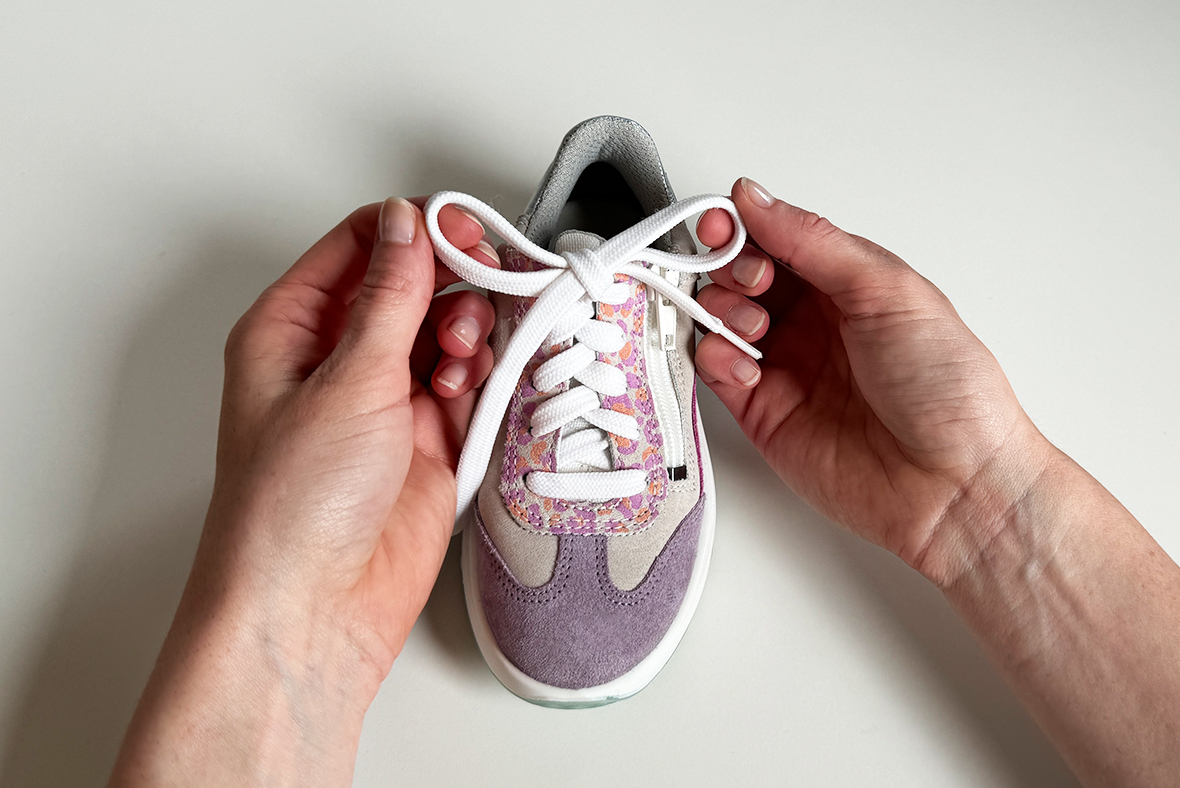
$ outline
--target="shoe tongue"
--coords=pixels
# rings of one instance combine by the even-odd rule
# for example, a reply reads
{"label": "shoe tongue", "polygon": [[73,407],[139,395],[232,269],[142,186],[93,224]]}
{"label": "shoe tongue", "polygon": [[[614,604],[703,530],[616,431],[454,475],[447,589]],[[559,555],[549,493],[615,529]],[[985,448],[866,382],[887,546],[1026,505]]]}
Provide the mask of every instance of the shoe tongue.
{"label": "shoe tongue", "polygon": [[[570,229],[562,232],[552,239],[549,245],[548,251],[560,255],[565,253],[588,249],[596,249],[605,242],[604,238],[592,232],[574,229]],[[526,272],[545,270],[546,266],[509,246],[507,258],[502,262],[506,270]]]}
{"label": "shoe tongue", "polygon": [[596,249],[606,240],[595,233],[574,229],[562,231],[553,241],[551,247],[551,251],[556,254],[560,254],[587,249]]}

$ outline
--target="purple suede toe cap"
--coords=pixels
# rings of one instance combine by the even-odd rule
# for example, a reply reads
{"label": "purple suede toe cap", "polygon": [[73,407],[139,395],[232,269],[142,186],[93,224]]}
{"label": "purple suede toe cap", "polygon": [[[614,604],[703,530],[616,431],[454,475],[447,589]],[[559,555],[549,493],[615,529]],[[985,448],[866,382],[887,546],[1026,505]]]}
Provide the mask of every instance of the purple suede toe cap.
{"label": "purple suede toe cap", "polygon": [[631,670],[654,649],[667,632],[682,603],[693,571],[704,508],[704,495],[676,529],[644,579],[634,590],[620,591],[610,579],[607,558],[607,536],[560,536],[554,573],[549,583],[533,589],[522,585],[512,576],[479,519],[479,589],[487,621],[503,654],[526,675],[551,686],[577,690],[606,683]]}

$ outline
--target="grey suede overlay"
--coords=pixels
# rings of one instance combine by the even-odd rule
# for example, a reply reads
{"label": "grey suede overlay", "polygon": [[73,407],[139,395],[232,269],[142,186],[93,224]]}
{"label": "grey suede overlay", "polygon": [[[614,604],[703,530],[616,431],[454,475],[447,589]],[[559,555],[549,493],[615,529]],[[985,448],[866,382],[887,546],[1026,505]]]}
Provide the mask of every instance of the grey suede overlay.
{"label": "grey suede overlay", "polygon": [[496,483],[502,467],[504,442],[500,440],[496,445],[487,475],[477,497],[477,508],[484,527],[495,544],[513,576],[524,585],[534,587],[543,585],[551,579],[556,560],[559,537],[522,528],[507,510]]}
{"label": "grey suede overlay", "polygon": [[645,580],[629,592],[618,589],[609,579],[606,536],[561,535],[553,578],[547,584],[532,589],[518,582],[509,571],[476,512],[479,529],[479,590],[488,624],[502,652],[519,669],[536,680],[555,687],[579,689],[603,684],[631,670],[656,647],[669,629],[687,590],[696,556],[704,507],[703,495],[658,555]]}

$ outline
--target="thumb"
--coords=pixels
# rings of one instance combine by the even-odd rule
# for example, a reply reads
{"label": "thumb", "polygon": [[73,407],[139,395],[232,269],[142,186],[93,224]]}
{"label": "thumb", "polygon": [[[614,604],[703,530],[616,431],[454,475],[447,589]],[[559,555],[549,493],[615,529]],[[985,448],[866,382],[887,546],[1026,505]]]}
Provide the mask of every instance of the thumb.
{"label": "thumb", "polygon": [[855,318],[895,313],[912,309],[916,302],[926,301],[927,290],[933,291],[933,287],[901,259],[870,241],[847,233],[820,216],[772,197],[766,189],[748,178],[741,178],[734,184],[731,195],[746,224],[749,235],[763,251],[792,269],[818,290],[828,296],[846,317]]}
{"label": "thumb", "polygon": [[344,374],[358,374],[368,378],[397,378],[394,384],[397,389],[409,391],[409,371],[408,361],[416,336],[432,300],[434,279],[434,257],[422,214],[418,208],[404,198],[389,198],[381,206],[370,260],[361,288],[351,307],[346,327],[334,354],[340,355],[336,365]]}

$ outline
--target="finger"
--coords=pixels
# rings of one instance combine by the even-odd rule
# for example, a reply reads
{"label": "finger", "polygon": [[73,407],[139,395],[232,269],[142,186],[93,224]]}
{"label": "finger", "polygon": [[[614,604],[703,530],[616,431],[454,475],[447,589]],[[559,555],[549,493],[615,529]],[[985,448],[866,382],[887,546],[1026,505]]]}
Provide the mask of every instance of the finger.
{"label": "finger", "polygon": [[702,381],[713,391],[729,411],[741,422],[751,405],[761,377],[761,371],[755,362],[718,334],[708,334],[697,344],[695,364],[697,372]]}
{"label": "finger", "polygon": [[[358,209],[311,247],[277,283],[302,285],[326,294],[347,304],[355,298],[360,289],[371,255],[378,215],[383,203],[372,203]],[[463,249],[476,246],[484,235],[484,227],[474,216],[456,206],[447,206],[439,213],[440,228],[457,247]],[[408,201],[420,208],[428,197],[413,197]],[[447,274],[457,281],[448,269]]]}
{"label": "finger", "polygon": [[459,358],[445,354],[441,357],[432,379],[432,387],[439,396],[448,399],[462,396],[483,383],[492,368],[493,360],[491,348],[484,343],[471,357]]}
{"label": "finger", "polygon": [[357,209],[312,246],[274,285],[304,287],[346,303],[352,300],[361,286],[371,253],[377,217],[382,203],[373,203]]}
{"label": "finger", "polygon": [[333,356],[338,358],[336,366],[351,374],[387,379],[392,392],[409,395],[409,355],[432,298],[434,279],[434,258],[421,211],[404,198],[390,198],[381,205],[370,261],[360,289],[351,309],[347,325]]}
{"label": "finger", "polygon": [[726,326],[748,341],[756,341],[764,336],[769,326],[769,316],[764,308],[742,295],[714,284],[705,287],[698,293],[697,300],[710,313],[722,319]]}
{"label": "finger", "polygon": [[[448,238],[457,248],[465,249],[475,245],[478,241],[484,237],[485,229],[480,221],[472,214],[459,206],[451,205],[446,205],[439,212],[439,226],[444,236]],[[407,200],[420,209],[424,209],[428,196],[419,196]]]}
{"label": "finger", "polygon": [[[806,293],[815,289],[796,273],[772,261],[770,269],[773,274],[770,285],[759,295],[750,298],[767,310],[772,323],[776,322],[792,310]],[[831,304],[830,298],[820,295],[824,302]]]}
{"label": "finger", "polygon": [[760,382],[762,373],[759,364],[718,334],[708,334],[698,343],[696,354],[696,369],[703,381],[710,385],[731,411],[737,414],[742,413],[751,390]]}
{"label": "finger", "polygon": [[[500,262],[495,251],[485,238],[485,229],[480,221],[466,210],[454,205],[446,205],[439,211],[439,227],[444,236],[455,246],[483,264],[499,268]],[[436,256],[435,293],[461,281],[460,277],[455,274]],[[421,209],[425,203],[427,197],[420,197],[409,200]]]}
{"label": "finger", "polygon": [[[462,250],[466,254],[484,265],[495,268],[501,268],[501,261],[497,252],[485,239],[481,239],[472,247]],[[435,293],[441,292],[445,288],[462,281],[462,278],[452,271],[436,256],[436,264]]]}
{"label": "finger", "polygon": [[479,347],[484,345],[494,325],[495,317],[494,309],[487,298],[475,292],[466,290],[435,297],[428,312],[427,321],[436,329],[438,346],[450,356],[465,358],[473,356]]}
{"label": "finger", "polygon": [[481,239],[475,246],[464,249],[464,253],[481,263],[490,267],[501,268],[501,258],[499,252],[485,239]]}
{"label": "finger", "polygon": [[362,206],[325,235],[297,260],[295,264],[264,292],[235,325],[226,344],[227,383],[235,390],[241,387],[254,391],[253,398],[259,402],[267,402],[306,379],[329,356],[343,332],[348,316],[348,301],[360,286],[370,253],[373,230],[380,204]]}
{"label": "finger", "polygon": [[425,396],[430,397],[431,401],[446,416],[443,420],[446,428],[448,441],[453,448],[445,454],[438,455],[448,457],[451,467],[455,468],[478,399],[479,393],[477,389],[470,390],[465,394],[449,397],[438,397],[431,386],[422,388]]}
{"label": "finger", "polygon": [[715,208],[704,212],[698,221],[696,230],[698,239],[705,245],[711,248],[716,248],[725,245],[732,238],[734,227],[732,218],[724,209]]}
{"label": "finger", "polygon": [[751,296],[761,295],[769,289],[775,278],[774,266],[768,255],[754,247],[747,244],[734,260],[724,266],[709,273],[710,279],[720,286]]}
{"label": "finger", "polygon": [[[358,209],[310,248],[279,281],[305,285],[335,297],[346,303],[351,302],[359,291],[368,265],[374,240],[376,219],[383,203],[372,203]],[[446,206],[439,213],[440,228],[449,240],[461,250],[476,247],[486,234],[483,225],[471,214],[456,206]],[[409,202],[421,208],[427,196],[410,198]],[[494,250],[490,260],[480,260],[486,264],[495,260]]]}
{"label": "finger", "polygon": [[878,246],[843,231],[819,216],[774,198],[761,186],[746,177],[735,183],[731,193],[752,239],[771,256],[792,269],[832,300],[845,316],[851,318],[910,310],[923,288],[924,280],[899,258]]}

